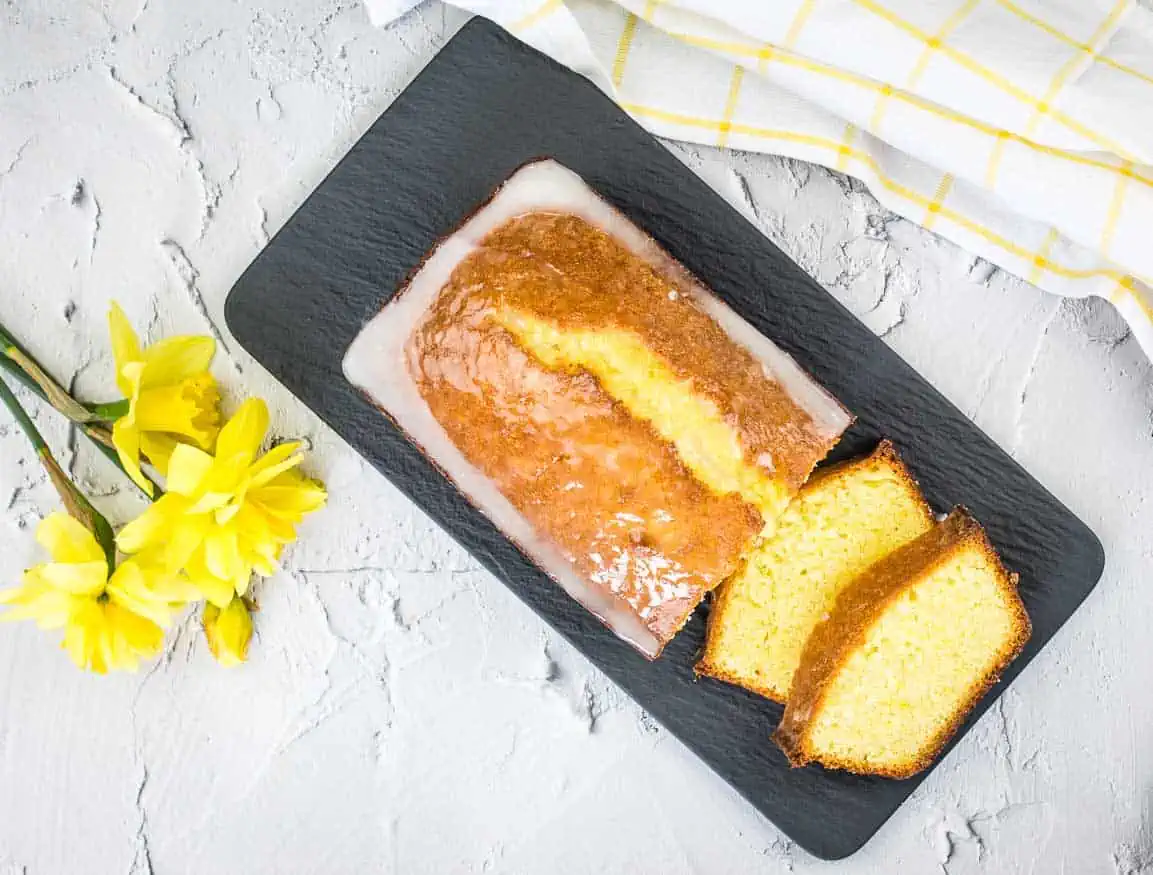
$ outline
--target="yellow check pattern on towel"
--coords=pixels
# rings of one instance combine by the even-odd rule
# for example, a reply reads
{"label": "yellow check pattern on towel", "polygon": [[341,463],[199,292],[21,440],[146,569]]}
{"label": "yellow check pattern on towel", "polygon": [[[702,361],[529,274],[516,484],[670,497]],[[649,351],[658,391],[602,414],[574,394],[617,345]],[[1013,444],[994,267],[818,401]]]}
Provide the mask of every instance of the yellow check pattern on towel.
{"label": "yellow check pattern on towel", "polygon": [[[639,0],[452,0],[457,5],[493,19],[525,41],[594,80],[637,120],[659,136],[706,144],[787,155],[837,169],[862,179],[885,206],[1053,293],[1074,296],[1098,295],[1114,302],[1148,353],[1153,351],[1153,13],[1130,0]],[[365,0],[375,21],[388,21],[414,4],[411,0]]]}

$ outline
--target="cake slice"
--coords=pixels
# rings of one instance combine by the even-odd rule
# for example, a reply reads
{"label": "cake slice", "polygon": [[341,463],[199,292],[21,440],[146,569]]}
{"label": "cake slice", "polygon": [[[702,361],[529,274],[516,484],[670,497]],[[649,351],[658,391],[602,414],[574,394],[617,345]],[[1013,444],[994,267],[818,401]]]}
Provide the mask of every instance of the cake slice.
{"label": "cake slice", "polygon": [[935,520],[914,479],[899,458],[891,443],[884,440],[871,455],[818,471],[779,519],[775,534],[754,549],[740,572],[719,587],[711,610],[705,648],[696,672],[745,687],[776,701],[786,701],[793,676],[811,630],[831,610],[840,591],[871,564],[930,529]]}
{"label": "cake slice", "polygon": [[565,168],[551,160],[522,166],[477,212],[433,250],[407,284],[362,330],[343,359],[346,377],[384,410],[481,511],[569,594],[647,656],[656,657],[707,593],[738,569],[759,535],[773,524],[849,423],[852,416],[793,360],[724,304],[644,232]]}
{"label": "cake slice", "polygon": [[806,644],[783,718],[773,737],[796,767],[813,761],[858,773],[904,778],[923,770],[944,746],[968,712],[1020,652],[1031,633],[1030,622],[1017,591],[1016,578],[1004,569],[978,522],[960,508],[927,533],[873,565],[841,593],[829,618],[816,627]]}

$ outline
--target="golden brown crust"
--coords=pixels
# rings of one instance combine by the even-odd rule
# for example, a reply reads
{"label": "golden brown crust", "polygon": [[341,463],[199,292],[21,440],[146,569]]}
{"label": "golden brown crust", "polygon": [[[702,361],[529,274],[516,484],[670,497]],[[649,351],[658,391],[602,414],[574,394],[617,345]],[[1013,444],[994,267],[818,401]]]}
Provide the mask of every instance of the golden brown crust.
{"label": "golden brown crust", "polygon": [[478,344],[503,330],[486,317],[497,310],[520,311],[567,329],[622,329],[635,333],[679,378],[692,381],[694,392],[713,400],[734,426],[748,464],[757,465],[760,458],[770,458],[776,474],[789,488],[797,490],[840,436],[827,434],[778,382],[766,379],[763,364],[729,335],[696,301],[687,271],[666,272],[632,253],[611,235],[573,214],[534,212],[513,219],[488,234],[481,245],[458,265],[414,345],[415,377],[422,379],[421,359],[432,356],[431,370],[471,364],[454,360],[454,352],[472,352],[444,346],[445,331],[454,327],[475,331]]}
{"label": "golden brown crust", "polygon": [[816,469],[803,488],[804,490],[835,477],[844,478],[852,475],[858,471],[883,462],[898,476],[908,495],[912,499],[927,521],[935,520],[935,514],[925,498],[919,483],[900,455],[892,441],[883,437],[871,453],[865,456],[846,460]]}
{"label": "golden brown crust", "polygon": [[432,415],[469,462],[482,472],[542,536],[553,542],[581,576],[618,598],[664,643],[680,629],[703,596],[731,574],[765,523],[757,509],[736,493],[717,495],[685,468],[674,446],[612,397],[588,371],[549,368],[532,356],[491,315],[501,310],[521,311],[565,328],[624,329],[634,332],[679,376],[692,380],[693,391],[716,401],[733,426],[748,460],[770,459],[782,484],[798,486],[837,438],[824,432],[779,384],[767,378],[762,363],[735,341],[694,301],[684,279],[665,275],[590,223],[570,214],[528,213],[494,229],[456,269],[406,346],[406,365]]}
{"label": "golden brown crust", "polygon": [[757,510],[736,495],[715,495],[686,470],[674,448],[607,394],[590,374],[570,375],[550,370],[519,348],[505,331],[480,337],[454,325],[442,330],[464,333],[454,349],[466,343],[484,344],[474,358],[487,364],[482,390],[473,391],[457,371],[437,372],[429,355],[422,360],[430,388],[423,394],[429,408],[461,452],[486,474],[528,520],[558,546],[581,575],[621,599],[662,642],[671,639],[703,597],[732,572],[764,523]]}
{"label": "golden brown crust", "polygon": [[[1031,633],[1031,624],[1016,588],[1017,577],[1007,572],[979,523],[963,508],[958,507],[934,529],[873,565],[841,593],[829,618],[817,626],[809,638],[794,678],[789,703],[773,737],[794,766],[802,766],[819,759],[824,766],[862,774],[874,774],[898,779],[910,777],[928,766],[956,731],[974,705],[993,686],[1006,666],[1021,652]],[[925,746],[920,757],[894,767],[877,767],[831,757],[820,757],[809,745],[809,730],[819,714],[830,685],[851,654],[862,644],[869,629],[878,621],[892,601],[968,543],[985,553],[1014,614],[1012,638],[998,655],[993,669],[975,683],[951,721]]]}
{"label": "golden brown crust", "polygon": [[[722,620],[733,585],[740,574],[739,570],[714,590],[705,641],[701,656],[694,667],[694,673],[736,685],[783,705],[789,698],[775,689],[734,675],[718,664]],[[909,494],[929,522],[934,519],[934,514],[912,473],[904,463],[892,442],[885,437],[868,455],[842,461],[816,470],[802,489],[802,493],[806,490],[834,479],[848,479],[861,470],[884,464],[897,474]]]}

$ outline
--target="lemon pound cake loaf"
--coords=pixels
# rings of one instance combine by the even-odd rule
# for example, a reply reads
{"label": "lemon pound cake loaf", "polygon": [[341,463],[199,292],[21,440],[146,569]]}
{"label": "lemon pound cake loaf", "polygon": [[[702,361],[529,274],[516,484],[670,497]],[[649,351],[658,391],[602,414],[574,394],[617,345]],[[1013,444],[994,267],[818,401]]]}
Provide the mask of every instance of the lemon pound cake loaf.
{"label": "lemon pound cake loaf", "polygon": [[519,169],[473,217],[436,247],[409,283],[362,331],[343,360],[347,378],[386,411],[475,504],[569,593],[650,658],[679,630],[702,598],[736,570],[759,534],[773,524],[852,418],[788,356],[729,309],[633,223],[594,193],[577,175],[549,160]]}
{"label": "lemon pound cake loaf", "polygon": [[783,703],[810,632],[830,612],[840,591],[871,564],[930,529],[935,520],[916,483],[888,441],[883,441],[871,455],[818,471],[779,519],[775,534],[753,550],[741,571],[718,589],[710,614],[706,644],[697,672],[736,684]]}
{"label": "lemon pound cake loaf", "polygon": [[909,777],[927,766],[955,731],[966,714],[1021,651],[1031,632],[1030,622],[1017,591],[1016,576],[1006,572],[978,523],[961,508],[933,529],[871,567],[841,593],[829,618],[816,626],[805,647],[782,721],[774,736],[794,766],[816,761],[830,767],[897,778]]}

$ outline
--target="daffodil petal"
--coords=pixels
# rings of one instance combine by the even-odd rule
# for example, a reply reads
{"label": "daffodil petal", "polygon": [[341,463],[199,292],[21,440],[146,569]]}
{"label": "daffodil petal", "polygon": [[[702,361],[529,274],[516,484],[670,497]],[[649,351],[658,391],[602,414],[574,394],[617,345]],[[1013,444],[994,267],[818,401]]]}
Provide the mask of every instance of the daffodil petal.
{"label": "daffodil petal", "polygon": [[248,474],[252,486],[259,486],[266,483],[284,471],[295,467],[303,462],[304,456],[300,451],[302,444],[298,441],[292,441],[277,445],[254,462],[248,469]]}
{"label": "daffodil petal", "polygon": [[161,475],[167,477],[171,455],[178,444],[177,440],[170,435],[161,433],[142,431],[139,435],[140,452]]}
{"label": "daffodil petal", "polygon": [[88,669],[91,662],[88,655],[87,638],[86,629],[76,624],[66,629],[62,645],[75,665],[82,669]]}
{"label": "daffodil petal", "polygon": [[243,467],[247,468],[255,458],[263,441],[269,425],[269,416],[267,407],[261,399],[254,398],[245,401],[232,417],[223,427],[218,435],[216,453],[217,459],[232,459],[236,456],[246,460]]}
{"label": "daffodil petal", "polygon": [[117,536],[117,546],[123,553],[134,554],[167,538],[188,508],[188,501],[181,496],[171,493],[167,493],[148,507],[142,514],[122,528]]}
{"label": "daffodil petal", "polygon": [[267,512],[287,520],[300,521],[304,516],[324,507],[328,496],[325,490],[314,485],[302,484],[300,485],[266,486],[249,494],[251,501],[257,503]]}
{"label": "daffodil petal", "polygon": [[230,492],[225,491],[223,492],[212,492],[202,495],[194,504],[189,507],[188,514],[207,514],[225,506],[234,498]]}
{"label": "daffodil petal", "polygon": [[269,555],[265,545],[274,549],[280,544],[294,538],[294,529],[290,524],[286,525],[264,512],[258,503],[246,502],[236,515],[235,524],[246,550],[261,555]]}
{"label": "daffodil petal", "polygon": [[243,505],[243,501],[239,502],[234,502],[219,509],[215,512],[214,517],[217,523],[223,526],[230,522],[237,514]]}
{"label": "daffodil petal", "polygon": [[32,619],[42,629],[62,628],[67,622],[72,610],[73,598],[67,594],[34,580],[21,586],[0,593],[0,601],[6,608],[0,615],[0,622],[14,622]]}
{"label": "daffodil petal", "polygon": [[145,366],[141,381],[142,390],[175,383],[204,372],[208,369],[215,351],[215,340],[206,336],[176,336],[161,340],[144,351],[142,358]]}
{"label": "daffodil petal", "polygon": [[135,405],[140,393],[140,389],[144,366],[139,360],[126,363],[119,368],[117,376],[118,384],[123,387],[126,398],[129,402],[128,412],[120,419],[127,419],[130,424],[134,422]]}
{"label": "daffodil petal", "polygon": [[164,575],[153,570],[145,571],[143,567],[133,560],[123,561],[108,582],[107,591],[112,600],[138,615],[142,616],[163,627],[167,627],[172,617],[168,598],[158,594],[155,584],[161,581]]}
{"label": "daffodil petal", "polygon": [[63,645],[77,666],[101,674],[107,672],[107,661],[100,641],[107,633],[107,625],[104,615],[103,606],[92,599],[76,600],[66,627]]}
{"label": "daffodil petal", "polygon": [[206,536],[204,553],[206,567],[215,576],[219,578],[233,580],[240,574],[242,566],[236,531],[231,526],[223,529],[217,529]]}
{"label": "daffodil petal", "polygon": [[138,338],[121,307],[115,301],[110,308],[108,317],[112,349],[116,367],[116,377],[118,386],[126,397],[131,395],[131,389],[121,382],[121,369],[129,362],[139,361],[141,357],[141,350]]}
{"label": "daffodil petal", "polygon": [[116,587],[120,590],[130,590],[145,591],[149,588],[147,578],[138,560],[127,559],[120,562],[108,581],[108,588]]}
{"label": "daffodil petal", "polygon": [[293,470],[303,462],[304,458],[303,454],[296,454],[274,465],[268,467],[254,475],[251,474],[252,468],[250,468],[250,478],[249,489],[259,488],[268,484],[280,476]]}
{"label": "daffodil petal", "polygon": [[164,580],[153,588],[157,596],[165,598],[171,606],[183,605],[203,599],[203,595],[183,573],[179,574],[166,576]]}
{"label": "daffodil petal", "polygon": [[235,587],[232,581],[225,581],[209,575],[199,580],[199,586],[204,595],[206,602],[219,606],[225,605],[236,593]]}
{"label": "daffodil petal", "polygon": [[[134,651],[124,630],[112,625],[106,639],[107,645],[107,663],[110,670],[119,671],[135,672],[139,665],[139,657]],[[110,610],[113,605],[109,605]]]}
{"label": "daffodil petal", "polygon": [[0,622],[15,622],[29,620],[34,621],[40,629],[49,630],[65,627],[71,612],[71,604],[68,596],[62,593],[49,593],[43,595],[26,605],[14,607],[0,614]]}
{"label": "daffodil petal", "polygon": [[52,557],[54,561],[64,563],[76,563],[105,560],[104,553],[93,535],[83,524],[65,512],[58,511],[50,514],[39,523],[36,532],[36,540]]}
{"label": "daffodil petal", "polygon": [[[202,600],[202,596],[183,573],[183,567],[200,543],[200,535],[188,552],[179,562],[174,561],[173,544],[176,536],[161,546],[150,548],[143,552],[135,555],[121,563],[121,569],[130,562],[138,569],[139,577],[131,580],[126,588],[130,589],[141,586],[156,600],[164,602],[176,609],[189,602]],[[115,574],[108,587],[123,585]],[[176,532],[184,530],[186,526],[181,525]]]}
{"label": "daffodil petal", "polygon": [[[263,577],[269,577],[276,573],[277,569],[277,558],[274,554],[273,556],[262,556],[256,559],[253,563],[253,572]],[[277,548],[273,553],[280,553]]]}
{"label": "daffodil petal", "polygon": [[[173,450],[169,462],[168,479],[166,485],[169,492],[188,497],[196,495],[213,468],[214,460],[212,455],[188,444],[178,444]],[[192,513],[201,512],[192,509]]]}
{"label": "daffodil petal", "polygon": [[111,586],[108,591],[110,597],[115,603],[163,628],[167,628],[171,622],[172,609],[166,601],[154,600],[137,593],[122,591]]}
{"label": "daffodil petal", "polygon": [[226,496],[224,501],[214,506],[219,507],[231,500],[243,498],[243,492],[247,489],[248,483],[247,474],[251,460],[250,456],[243,453],[224,456],[217,451],[213,471],[202,486],[203,495],[218,494]]}
{"label": "daffodil petal", "polygon": [[126,417],[118,420],[113,424],[113,430],[112,439],[122,466],[133,482],[137,485],[149,496],[153,496],[153,486],[145,477],[139,463],[140,453],[140,436],[138,431],[130,420]]}
{"label": "daffodil petal", "polygon": [[42,580],[51,587],[74,596],[98,596],[105,588],[108,578],[108,563],[102,559],[94,562],[74,563],[49,563],[39,567],[39,573]]}
{"label": "daffodil petal", "polygon": [[163,644],[163,630],[155,623],[112,601],[98,602],[92,599],[81,599],[76,601],[65,631],[63,646],[78,666],[102,674],[110,670],[135,671],[141,658],[155,656]]}
{"label": "daffodil petal", "polygon": [[143,432],[158,432],[178,435],[197,444],[201,449],[208,449],[213,445],[219,429],[218,394],[214,380],[206,373],[174,384],[159,386],[144,390],[140,393],[135,409],[138,428]]}
{"label": "daffodil petal", "polygon": [[235,592],[234,581],[217,578],[208,571],[204,563],[203,551],[199,551],[190,561],[186,567],[185,572],[190,582],[201,594],[206,601],[219,607],[225,607],[232,598]]}
{"label": "daffodil petal", "polygon": [[251,567],[245,564],[244,572],[237,577],[234,582],[234,588],[238,596],[243,596],[247,594],[251,585],[252,576],[255,570]]}
{"label": "daffodil petal", "polygon": [[129,554],[137,553],[153,543],[168,525],[168,515],[161,505],[168,496],[164,496],[155,504],[149,507],[138,517],[124,526],[116,536],[117,547],[123,552]]}
{"label": "daffodil petal", "polygon": [[118,670],[135,671],[141,658],[149,658],[159,653],[163,643],[163,629],[153,621],[130,610],[114,602],[105,604],[106,622],[112,634],[108,637],[114,644],[113,657],[109,664]]}
{"label": "daffodil petal", "polygon": [[165,568],[173,574],[185,568],[194,554],[203,545],[204,539],[211,527],[210,519],[203,516],[185,515],[172,529],[163,549]]}

